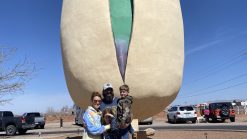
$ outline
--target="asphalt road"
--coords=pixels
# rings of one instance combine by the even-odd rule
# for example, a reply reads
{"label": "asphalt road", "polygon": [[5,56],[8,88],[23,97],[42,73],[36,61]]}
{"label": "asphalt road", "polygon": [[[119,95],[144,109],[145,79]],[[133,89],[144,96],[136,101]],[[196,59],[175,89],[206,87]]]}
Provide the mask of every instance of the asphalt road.
{"label": "asphalt road", "polygon": [[223,125],[225,124],[221,125],[200,125],[196,124],[192,125],[187,125],[188,124],[184,125],[171,125],[161,126],[163,125],[157,126],[158,125],[142,126],[140,128],[140,130],[145,130],[147,128],[152,128],[156,130],[185,130],[183,131],[190,130],[195,130],[212,131],[243,131],[247,132],[247,125]]}
{"label": "asphalt road", "polygon": [[189,123],[185,123],[171,124],[166,122],[154,121],[155,122],[151,125],[140,125],[140,130],[143,130],[147,128],[152,128],[156,130],[185,130],[183,131],[190,130],[195,130],[212,131],[242,131],[247,132],[247,123],[243,122],[229,122],[219,123],[221,122],[215,123],[194,123],[196,124]]}

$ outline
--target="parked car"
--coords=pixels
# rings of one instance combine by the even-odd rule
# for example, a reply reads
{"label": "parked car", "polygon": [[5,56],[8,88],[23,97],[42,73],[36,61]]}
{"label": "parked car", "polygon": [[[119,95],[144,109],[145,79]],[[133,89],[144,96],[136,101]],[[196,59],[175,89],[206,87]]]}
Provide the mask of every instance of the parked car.
{"label": "parked car", "polygon": [[34,121],[34,117],[24,117],[20,116],[18,117],[14,117],[13,113],[10,111],[0,111],[0,131],[6,131],[6,134],[10,136],[11,135],[15,135],[18,130],[19,135],[20,134],[24,134],[28,131],[27,130],[33,129],[35,126]]}
{"label": "parked car", "polygon": [[231,102],[217,102],[213,103],[209,103],[208,106],[209,107],[206,107],[203,113],[204,116],[207,122],[211,121],[210,120],[214,122],[218,120],[218,119],[222,121],[223,123],[226,119],[230,119],[231,122],[235,122],[235,112],[234,110]]}
{"label": "parked car", "polygon": [[140,120],[138,124],[142,125],[143,124],[150,124],[150,126],[153,122],[153,117],[150,117],[148,118],[141,121]]}
{"label": "parked car", "polygon": [[182,106],[176,105],[178,106],[174,106],[169,109],[168,110],[167,115],[167,119],[169,123],[185,122],[190,121],[193,123],[196,123],[197,118],[197,114],[195,110],[192,106]]}
{"label": "parked car", "polygon": [[38,112],[27,112],[29,113],[25,113],[24,112],[23,117],[34,117],[35,127],[35,128],[39,128],[44,129],[45,125],[45,117],[43,116]]}

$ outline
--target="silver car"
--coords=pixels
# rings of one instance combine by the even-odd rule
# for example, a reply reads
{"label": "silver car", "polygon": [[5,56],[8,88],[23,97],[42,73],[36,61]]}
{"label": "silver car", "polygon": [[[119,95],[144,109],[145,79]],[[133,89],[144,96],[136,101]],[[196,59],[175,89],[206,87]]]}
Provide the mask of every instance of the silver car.
{"label": "silver car", "polygon": [[176,105],[178,106],[174,106],[169,109],[168,110],[167,115],[167,119],[169,123],[186,122],[191,121],[192,123],[196,123],[197,117],[197,113],[195,109],[191,106],[182,106]]}

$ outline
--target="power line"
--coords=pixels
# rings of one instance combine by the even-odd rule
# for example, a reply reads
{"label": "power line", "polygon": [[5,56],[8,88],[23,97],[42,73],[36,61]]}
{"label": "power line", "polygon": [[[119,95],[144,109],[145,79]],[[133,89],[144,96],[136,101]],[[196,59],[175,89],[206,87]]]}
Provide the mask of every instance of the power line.
{"label": "power line", "polygon": [[192,92],[193,94],[198,92],[207,90],[211,88],[213,88],[217,86],[221,85],[234,80],[247,76],[247,73],[242,73],[244,74],[241,74],[232,78],[229,79],[215,84],[201,89],[195,90],[197,91]]}
{"label": "power line", "polygon": [[225,70],[231,66],[235,64],[237,64],[245,60],[242,56],[246,55],[246,51],[245,53],[242,53],[233,57],[233,58],[225,60],[223,63],[217,64],[216,66],[212,66],[217,68],[211,68],[205,72],[198,78],[188,83],[183,84],[186,85],[188,85],[199,81],[207,78],[213,75],[214,75],[219,72]]}
{"label": "power line", "polygon": [[239,63],[243,61],[244,61],[244,59],[240,60],[242,59],[235,61],[231,63],[230,63],[224,67],[219,68],[214,71],[211,72],[203,76],[200,76],[202,77],[196,80],[195,81],[195,82],[199,81],[203,79],[205,79],[213,75],[215,75],[215,74],[228,68],[235,64]]}
{"label": "power line", "polygon": [[236,84],[229,86],[228,86],[224,88],[219,89],[206,92],[202,93],[200,93],[193,95],[182,97],[176,99],[179,99],[189,98],[192,97],[199,96],[211,94],[225,90],[231,88],[243,85],[247,84],[247,82],[243,82]]}
{"label": "power line", "polygon": [[215,70],[215,68],[220,68],[218,67],[223,66],[228,63],[234,61],[234,60],[239,58],[243,56],[243,53],[236,55],[232,57],[231,57],[228,59],[223,60],[222,63],[215,64],[211,66],[204,72],[201,74],[206,74],[212,72],[210,71]]}

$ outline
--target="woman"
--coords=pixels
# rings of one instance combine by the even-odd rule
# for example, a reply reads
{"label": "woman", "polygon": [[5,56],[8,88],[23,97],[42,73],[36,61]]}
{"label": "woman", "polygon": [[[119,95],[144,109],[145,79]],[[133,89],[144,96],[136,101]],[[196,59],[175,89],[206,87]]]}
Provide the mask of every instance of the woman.
{"label": "woman", "polygon": [[91,101],[92,105],[88,107],[83,116],[83,120],[85,124],[85,131],[83,137],[83,139],[101,139],[102,136],[101,136],[106,130],[110,129],[110,125],[109,124],[105,125],[102,125],[101,122],[101,114],[102,114],[100,110],[99,109],[102,99],[101,95],[97,92],[93,92],[91,96]]}

